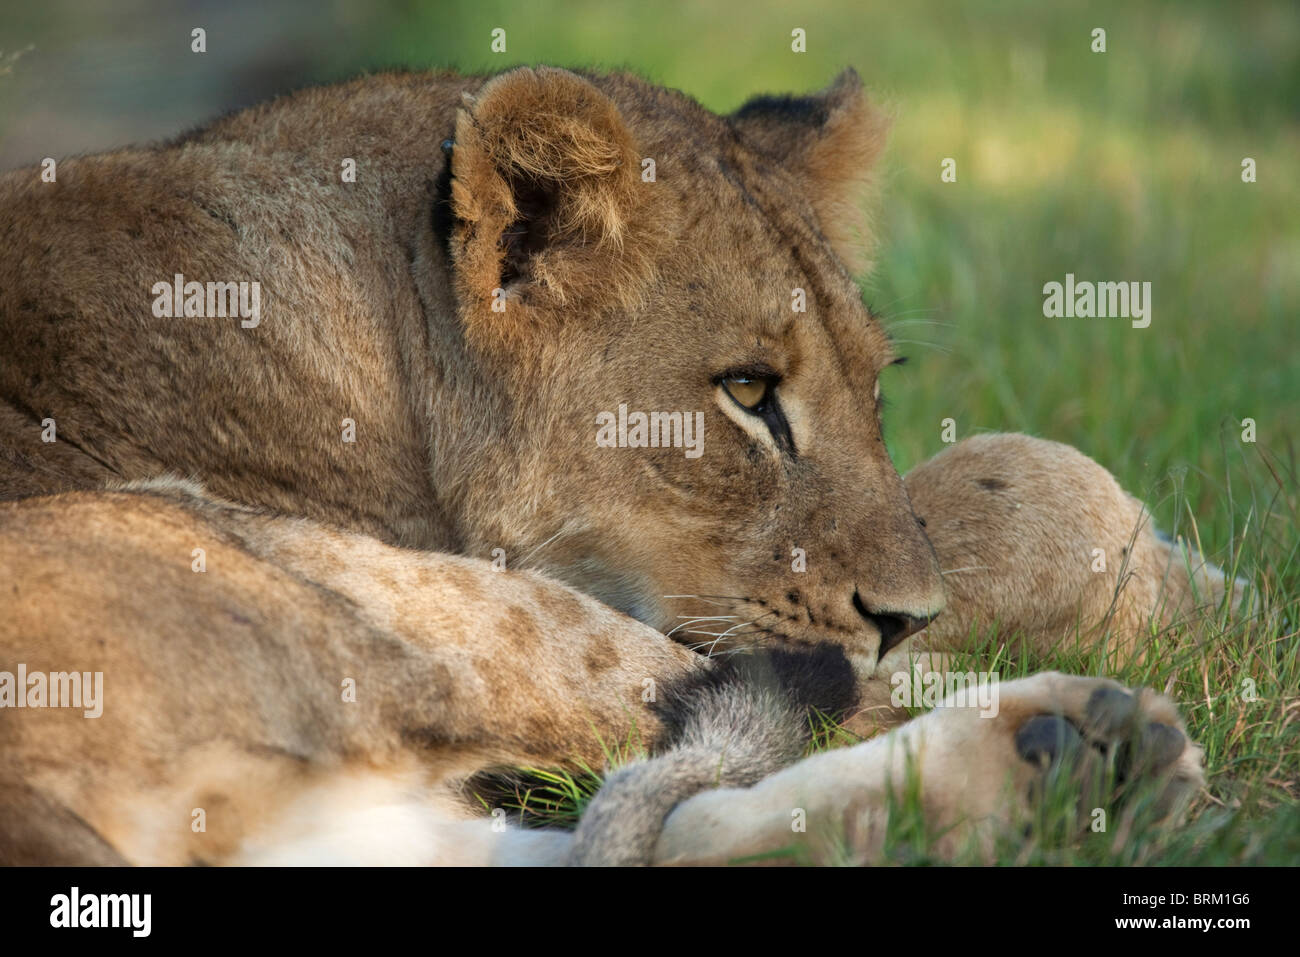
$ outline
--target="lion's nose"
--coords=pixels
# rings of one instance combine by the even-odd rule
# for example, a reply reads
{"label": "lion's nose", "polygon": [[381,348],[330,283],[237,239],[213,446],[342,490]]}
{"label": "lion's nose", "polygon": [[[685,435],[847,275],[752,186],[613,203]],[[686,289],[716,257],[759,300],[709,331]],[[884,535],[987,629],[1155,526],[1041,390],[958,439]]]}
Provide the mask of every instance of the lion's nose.
{"label": "lion's nose", "polygon": [[888,610],[877,610],[866,605],[859,593],[855,590],[852,603],[862,617],[873,624],[880,632],[880,646],[876,660],[882,659],[887,652],[908,637],[924,628],[938,616],[937,612],[921,618],[907,613]]}

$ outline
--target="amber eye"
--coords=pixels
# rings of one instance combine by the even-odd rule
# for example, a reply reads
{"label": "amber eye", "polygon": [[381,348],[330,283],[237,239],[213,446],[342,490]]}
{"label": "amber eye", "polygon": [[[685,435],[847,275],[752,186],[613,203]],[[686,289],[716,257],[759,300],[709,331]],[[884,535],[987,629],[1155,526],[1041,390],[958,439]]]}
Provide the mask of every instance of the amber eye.
{"label": "amber eye", "polygon": [[766,396],[769,388],[767,381],[762,379],[739,377],[722,379],[722,386],[735,401],[746,409],[754,410],[760,405]]}

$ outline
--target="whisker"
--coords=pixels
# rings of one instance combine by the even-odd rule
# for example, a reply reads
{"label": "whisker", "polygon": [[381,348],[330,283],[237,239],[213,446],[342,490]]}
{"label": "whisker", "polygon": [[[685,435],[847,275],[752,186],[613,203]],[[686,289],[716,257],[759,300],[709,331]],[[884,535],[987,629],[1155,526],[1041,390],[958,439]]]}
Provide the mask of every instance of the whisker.
{"label": "whisker", "polygon": [[944,355],[952,355],[952,350],[937,343],[922,340],[900,339],[895,339],[891,340],[896,344],[900,345],[904,344],[917,345],[932,349]]}
{"label": "whisker", "polygon": [[528,561],[540,550],[553,542],[565,532],[563,528],[546,540],[537,546],[524,558],[519,562],[517,567],[525,567]]}
{"label": "whisker", "polygon": [[701,642],[689,647],[694,651],[708,646],[707,656],[712,657],[716,651],[719,643],[724,639],[740,635],[755,634],[756,630],[747,632],[743,630],[754,625],[757,619],[753,621],[742,622],[722,632],[718,632],[703,630],[691,630],[684,633],[688,634],[712,636],[713,642]]}
{"label": "whisker", "polygon": [[775,611],[770,611],[757,618],[740,624],[728,629],[716,637],[715,641],[715,645],[723,639],[734,635],[740,633],[740,629],[755,625],[760,620],[771,615],[775,614]]}
{"label": "whisker", "polygon": [[776,613],[773,611],[770,612],[749,621],[733,627],[724,632],[724,635],[729,635],[744,627],[755,624],[763,618],[768,617]]}
{"label": "whisker", "polygon": [[[668,599],[692,599],[704,601],[707,603],[725,606],[729,606],[730,602],[742,599],[736,599],[725,596],[676,595],[664,595],[663,598]],[[712,599],[721,599],[719,600],[710,600]]]}
{"label": "whisker", "polygon": [[740,596],[709,595],[701,594],[681,594],[677,595],[664,595],[663,598],[691,598],[712,599],[735,600],[745,600]]}
{"label": "whisker", "polygon": [[895,304],[902,303],[909,298],[910,294],[905,293],[887,302],[882,305],[874,303],[867,303],[870,312],[875,316],[880,317],[885,316],[889,309]]}
{"label": "whisker", "polygon": [[718,620],[725,620],[727,619],[704,618],[695,618],[683,622],[676,626],[671,630],[665,633],[669,638],[678,631],[691,625]]}
{"label": "whisker", "polygon": [[728,637],[734,634],[743,634],[743,632],[739,632],[732,630],[722,632],[718,632],[705,630],[688,630],[683,632],[683,634],[700,635],[706,635],[718,638]]}
{"label": "whisker", "polygon": [[730,647],[709,655],[710,658],[715,657],[727,656],[750,652],[757,649],[758,645],[754,644],[744,645]]}
{"label": "whisker", "polygon": [[899,325],[935,325],[952,326],[952,322],[944,319],[917,319],[917,316],[923,316],[933,312],[937,312],[937,309],[910,309],[906,312],[900,312],[884,321],[887,326],[892,329]]}

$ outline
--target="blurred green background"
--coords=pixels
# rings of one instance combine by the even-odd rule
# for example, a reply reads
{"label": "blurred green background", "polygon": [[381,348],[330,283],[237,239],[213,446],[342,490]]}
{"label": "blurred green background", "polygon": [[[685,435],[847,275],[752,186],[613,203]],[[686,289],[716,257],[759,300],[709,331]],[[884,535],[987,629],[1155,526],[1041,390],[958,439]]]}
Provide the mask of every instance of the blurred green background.
{"label": "blurred green background", "polygon": [[[170,135],[215,114],[302,85],[395,65],[490,70],[520,63],[628,67],[725,112],[759,91],[811,91],[851,64],[897,117],[883,168],[877,267],[864,292],[914,361],[887,377],[889,443],[902,470],[940,450],[940,420],[953,417],[960,437],[984,430],[1021,430],[1076,445],[1114,471],[1129,490],[1151,502],[1166,528],[1195,514],[1206,547],[1220,559],[1250,518],[1248,565],[1262,555],[1287,592],[1297,591],[1296,440],[1300,432],[1300,181],[1300,5],[1294,3],[1121,2],[815,3],[576,0],[569,2],[309,2],[62,3],[6,5],[0,19],[0,167]],[[1042,285],[1072,272],[1080,280],[1151,281],[1153,323],[1140,331],[1124,320],[1044,318]],[[207,54],[190,53],[189,30],[207,28]],[[944,157],[957,160],[957,183],[939,181]],[[1255,419],[1259,442],[1242,444],[1240,422]],[[489,50],[494,27],[507,30],[507,53]],[[1256,159],[1258,182],[1241,182],[1242,158]],[[790,51],[794,27],[807,30],[807,53]],[[1106,53],[1091,52],[1091,30],[1106,29]]]}

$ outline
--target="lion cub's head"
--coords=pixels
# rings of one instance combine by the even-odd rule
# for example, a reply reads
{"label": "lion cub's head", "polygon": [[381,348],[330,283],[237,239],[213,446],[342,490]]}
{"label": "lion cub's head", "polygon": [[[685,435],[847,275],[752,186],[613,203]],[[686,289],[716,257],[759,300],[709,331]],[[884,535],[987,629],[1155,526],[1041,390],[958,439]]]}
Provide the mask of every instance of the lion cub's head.
{"label": "lion cub's head", "polygon": [[755,99],[730,116],[717,117],[684,96],[624,75],[583,77],[555,69],[519,69],[490,79],[459,111],[450,170],[450,253],[459,314],[445,328],[443,407],[434,436],[435,479],[460,527],[466,552],[543,569],[687,643],[720,651],[763,642],[840,644],[866,666],[941,609],[939,569],[881,439],[879,373],[895,359],[886,335],[864,307],[848,266],[859,240],[857,193],[881,147],[884,127],[851,70],[816,96]]}

